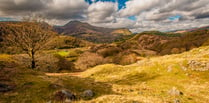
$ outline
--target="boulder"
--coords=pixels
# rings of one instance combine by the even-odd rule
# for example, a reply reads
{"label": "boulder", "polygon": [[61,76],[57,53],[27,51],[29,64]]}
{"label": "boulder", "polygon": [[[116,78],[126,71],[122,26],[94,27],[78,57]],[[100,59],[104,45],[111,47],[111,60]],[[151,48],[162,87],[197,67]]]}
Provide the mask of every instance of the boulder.
{"label": "boulder", "polygon": [[76,97],[73,93],[66,90],[59,90],[61,91],[57,91],[55,94],[55,100],[58,101],[62,101],[67,102],[67,103],[72,101],[76,99]]}
{"label": "boulder", "polygon": [[94,92],[91,90],[85,90],[83,93],[83,97],[86,98],[92,98],[94,96]]}

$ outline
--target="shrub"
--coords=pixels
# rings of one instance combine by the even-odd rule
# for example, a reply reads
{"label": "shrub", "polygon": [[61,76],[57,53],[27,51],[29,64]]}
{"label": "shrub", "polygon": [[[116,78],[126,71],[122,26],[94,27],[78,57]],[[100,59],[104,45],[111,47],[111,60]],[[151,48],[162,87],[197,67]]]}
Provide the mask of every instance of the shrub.
{"label": "shrub", "polygon": [[43,55],[38,55],[40,56],[38,61],[37,64],[37,70],[45,72],[60,72],[64,70],[71,71],[75,70],[74,69],[74,64],[71,62],[67,60],[63,57],[57,54],[53,55],[55,54],[41,54]]}
{"label": "shrub", "polygon": [[117,54],[122,50],[120,48],[116,47],[110,47],[102,49],[101,49],[96,52],[104,57],[112,56]]}
{"label": "shrub", "polygon": [[74,69],[74,64],[71,62],[67,60],[63,57],[59,55],[55,55],[55,56],[58,60],[57,64],[59,72],[60,71],[64,70],[73,71]]}
{"label": "shrub", "polygon": [[137,57],[135,53],[132,53],[128,51],[124,51],[126,52],[119,53],[116,57],[115,55],[113,62],[117,64],[124,65],[128,65],[136,62],[137,61]]}
{"label": "shrub", "polygon": [[128,54],[130,55],[126,55],[122,56],[119,64],[124,65],[128,65],[136,62],[137,60],[136,54]]}
{"label": "shrub", "polygon": [[81,55],[80,56],[76,62],[75,65],[77,69],[79,69],[84,70],[89,68],[90,67],[91,67],[105,63],[104,62],[104,58],[101,56],[95,53],[87,52],[86,52]]}

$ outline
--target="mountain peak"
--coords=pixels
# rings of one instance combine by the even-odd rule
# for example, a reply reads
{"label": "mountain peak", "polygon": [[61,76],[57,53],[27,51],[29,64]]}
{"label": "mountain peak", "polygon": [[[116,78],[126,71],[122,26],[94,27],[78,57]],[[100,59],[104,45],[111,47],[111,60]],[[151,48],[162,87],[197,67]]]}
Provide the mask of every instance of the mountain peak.
{"label": "mountain peak", "polygon": [[133,34],[127,29],[116,29],[100,27],[97,27],[84,22],[76,21],[71,21],[66,24],[66,25],[58,27],[55,27],[55,31],[59,32],[58,33],[72,36],[80,38],[93,42],[103,43],[108,42],[112,42],[121,38],[126,37],[123,35],[128,35]]}
{"label": "mountain peak", "polygon": [[66,24],[64,25],[66,26],[68,26],[75,25],[73,26],[78,25],[90,25],[88,23],[84,23],[76,20],[75,21],[71,21]]}

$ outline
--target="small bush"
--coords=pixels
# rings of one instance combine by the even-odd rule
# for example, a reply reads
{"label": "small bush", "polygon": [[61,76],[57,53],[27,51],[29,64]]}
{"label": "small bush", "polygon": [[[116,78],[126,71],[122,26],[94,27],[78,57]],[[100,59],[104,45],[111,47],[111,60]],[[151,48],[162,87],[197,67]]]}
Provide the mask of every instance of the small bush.
{"label": "small bush", "polygon": [[104,62],[104,58],[101,56],[95,53],[86,52],[82,54],[78,59],[75,64],[76,68],[79,69],[84,70],[89,68],[90,67],[91,67],[105,63]]}
{"label": "small bush", "polygon": [[74,70],[74,64],[71,62],[67,60],[61,56],[57,55],[55,55],[55,56],[58,60],[57,64],[58,68],[59,71],[66,70],[70,71]]}
{"label": "small bush", "polygon": [[104,57],[113,56],[117,54],[121,51],[121,49],[116,47],[108,47],[110,48],[106,48],[98,50],[97,53],[103,56]]}
{"label": "small bush", "polygon": [[121,53],[114,57],[114,58],[113,62],[117,64],[124,65],[128,65],[136,62],[137,61],[137,57],[135,53],[127,52],[123,52]]}
{"label": "small bush", "polygon": [[60,72],[64,70],[71,71],[75,70],[74,69],[74,64],[71,62],[67,60],[63,57],[57,54],[53,55],[55,54],[47,54],[43,55],[44,54],[40,55],[39,59],[37,63],[37,70],[39,70],[45,72]]}

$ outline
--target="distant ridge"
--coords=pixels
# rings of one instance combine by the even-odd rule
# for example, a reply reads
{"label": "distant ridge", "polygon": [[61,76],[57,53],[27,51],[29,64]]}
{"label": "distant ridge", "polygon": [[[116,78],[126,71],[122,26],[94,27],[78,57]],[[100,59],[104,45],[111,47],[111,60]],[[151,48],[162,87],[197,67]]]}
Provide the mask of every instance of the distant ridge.
{"label": "distant ridge", "polygon": [[70,21],[70,22],[66,24],[63,26],[54,26],[55,31],[56,31],[60,34],[68,35],[72,36],[86,40],[93,42],[101,43],[112,42],[117,41],[115,40],[121,39],[126,36],[132,34],[132,32],[128,29],[123,28],[119,29],[106,28],[93,26],[87,23],[85,23],[78,21]]}
{"label": "distant ridge", "polygon": [[204,27],[200,27],[188,29],[176,30],[170,32],[179,33],[192,32],[194,31],[201,30],[209,29],[209,26],[202,26]]}

